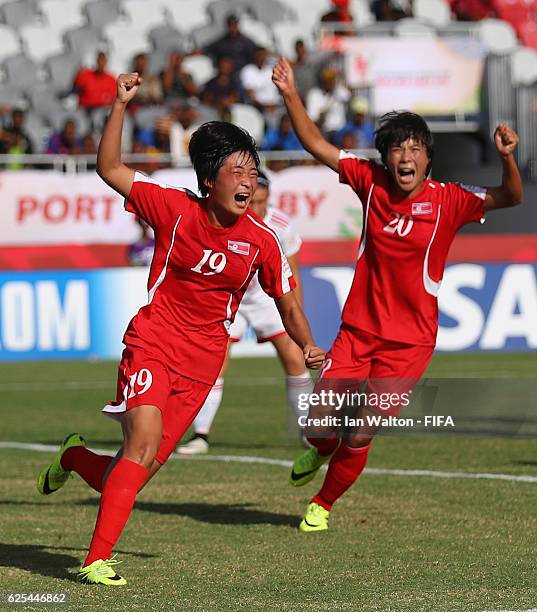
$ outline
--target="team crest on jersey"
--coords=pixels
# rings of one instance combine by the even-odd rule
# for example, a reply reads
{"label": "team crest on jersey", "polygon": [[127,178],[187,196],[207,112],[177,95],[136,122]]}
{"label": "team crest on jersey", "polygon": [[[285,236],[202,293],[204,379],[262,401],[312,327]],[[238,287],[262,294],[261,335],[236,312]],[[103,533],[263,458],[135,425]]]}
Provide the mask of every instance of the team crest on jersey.
{"label": "team crest on jersey", "polygon": [[413,216],[422,215],[427,215],[432,214],[433,210],[433,204],[430,202],[422,202],[418,203],[413,203],[411,213]]}
{"label": "team crest on jersey", "polygon": [[228,240],[228,250],[235,253],[247,256],[250,254],[250,243],[231,240]]}

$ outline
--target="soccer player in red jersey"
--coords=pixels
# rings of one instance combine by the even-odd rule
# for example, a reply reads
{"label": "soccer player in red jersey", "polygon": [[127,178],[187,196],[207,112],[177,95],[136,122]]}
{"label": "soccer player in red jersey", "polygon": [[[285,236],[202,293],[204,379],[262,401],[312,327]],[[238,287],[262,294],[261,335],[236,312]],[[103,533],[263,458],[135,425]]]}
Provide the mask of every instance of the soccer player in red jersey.
{"label": "soccer player in red jersey", "polygon": [[[426,123],[419,115],[402,111],[389,113],[381,118],[375,142],[383,163],[359,159],[327,142],[307,114],[296,90],[292,68],[284,57],[273,70],[273,80],[282,95],[294,128],[305,149],[316,158],[339,174],[340,181],[351,186],[363,203],[364,224],[353,283],[343,311],[340,331],[328,355],[315,391],[334,389],[351,379],[356,390],[364,387],[369,394],[383,384],[390,391],[410,390],[426,370],[435,346],[438,323],[437,297],[449,248],[457,231],[466,223],[483,221],[486,212],[519,204],[523,196],[521,177],[513,154],[518,142],[518,135],[504,123],[497,127],[493,138],[504,170],[500,186],[485,188],[438,182],[428,178],[433,158],[433,139]],[[326,530],[332,505],[357,479],[365,466],[371,440],[377,429],[366,424],[361,427],[359,422],[342,433],[334,427],[311,426],[308,438],[313,447],[294,462],[290,483],[300,487],[313,479],[320,466],[329,460],[328,470],[322,487],[309,503],[299,529],[305,532]],[[334,408],[328,405],[316,409],[310,404],[310,415],[323,415]],[[396,400],[392,408],[398,409]]]}
{"label": "soccer player in red jersey", "polygon": [[256,187],[259,161],[254,141],[247,132],[229,123],[213,122],[204,124],[193,134],[189,147],[202,198],[186,190],[161,185],[124,165],[121,160],[121,131],[128,102],[133,99],[141,82],[139,74],[119,75],[117,82],[117,95],[100,144],[97,163],[100,177],[126,199],[125,208],[149,224],[155,232],[155,251],[148,278],[149,301],[130,322],[123,339],[125,346],[119,368],[116,401],[106,406],[103,411],[120,418],[124,438],[123,446],[114,460],[90,452],[79,434],[72,434],[65,439],[55,460],[42,471],[38,479],[38,490],[44,494],[52,493],[65,483],[71,471],[75,471],[92,487],[101,493],[99,512],[89,552],[79,574],[84,582],[119,585],[127,582],[115,572],[112,551],[131,513],[137,493],[166,461],[200,409],[217,377],[225,357],[229,339],[228,332],[243,295],[256,271],[263,289],[275,300],[287,331],[303,352],[306,366],[319,369],[324,359],[324,352],[314,344],[309,326],[293,292],[294,282],[289,266],[274,232],[247,209]]}

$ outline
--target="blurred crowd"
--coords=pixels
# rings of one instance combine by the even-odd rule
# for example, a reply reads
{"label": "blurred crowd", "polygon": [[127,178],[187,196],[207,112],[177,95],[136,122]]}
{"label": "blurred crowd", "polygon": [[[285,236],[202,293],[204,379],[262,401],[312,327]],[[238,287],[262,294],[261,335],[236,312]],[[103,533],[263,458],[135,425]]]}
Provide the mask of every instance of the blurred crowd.
{"label": "blurred crowd", "polygon": [[[249,119],[261,150],[272,151],[295,151],[301,148],[271,77],[273,65],[277,59],[268,49],[259,46],[241,31],[239,15],[231,14],[226,17],[226,31],[222,36],[200,49],[194,49],[186,55],[178,48],[170,52],[164,69],[158,74],[152,72],[149,54],[140,53],[135,56],[129,69],[140,74],[144,80],[129,110],[131,121],[128,142],[132,153],[169,153],[176,159],[186,154],[190,135],[203,122],[216,119],[243,124],[234,113],[238,105],[255,109]],[[374,127],[370,111],[369,92],[352,91],[345,82],[340,59],[335,54],[318,52],[308,48],[303,40],[296,40],[293,57],[289,58],[293,66],[298,90],[310,115],[327,138],[336,145],[348,149],[366,149],[373,147]],[[115,76],[108,71],[106,53],[99,50],[93,66],[80,69],[73,81],[72,93],[77,96],[79,108],[89,119],[83,127],[73,118],[67,117],[48,140],[45,153],[95,155],[106,112],[114,100],[116,91]],[[0,153],[25,154],[34,152],[34,146],[24,127],[25,118],[22,109],[1,109],[3,126],[0,132]],[[329,24],[336,35],[356,34],[356,29],[348,0],[331,0],[327,5],[327,12],[321,18],[322,24]],[[412,0],[372,0],[370,8],[378,21],[393,21],[412,16]],[[481,19],[493,15],[492,0],[449,0],[454,17],[463,20]],[[214,75],[203,82],[185,66],[188,57],[208,57],[214,66]]]}

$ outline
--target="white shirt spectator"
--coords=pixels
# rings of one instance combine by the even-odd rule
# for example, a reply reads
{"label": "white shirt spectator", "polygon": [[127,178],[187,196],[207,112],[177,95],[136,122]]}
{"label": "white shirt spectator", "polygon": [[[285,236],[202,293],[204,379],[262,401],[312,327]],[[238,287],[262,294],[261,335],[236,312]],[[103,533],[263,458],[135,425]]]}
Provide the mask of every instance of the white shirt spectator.
{"label": "white shirt spectator", "polygon": [[277,89],[272,80],[272,67],[271,63],[267,63],[260,68],[255,64],[249,64],[242,69],[240,73],[240,79],[243,87],[247,92],[252,91],[255,98],[256,102],[265,106],[279,106],[280,102],[280,97]]}
{"label": "white shirt spectator", "polygon": [[323,113],[324,115],[324,121],[321,126],[323,131],[330,132],[340,130],[344,125],[346,121],[346,114],[347,104],[350,98],[350,93],[348,89],[341,85],[336,85],[332,92],[328,92],[318,87],[311,89],[307,96],[306,103],[307,111],[312,120],[317,123]]}

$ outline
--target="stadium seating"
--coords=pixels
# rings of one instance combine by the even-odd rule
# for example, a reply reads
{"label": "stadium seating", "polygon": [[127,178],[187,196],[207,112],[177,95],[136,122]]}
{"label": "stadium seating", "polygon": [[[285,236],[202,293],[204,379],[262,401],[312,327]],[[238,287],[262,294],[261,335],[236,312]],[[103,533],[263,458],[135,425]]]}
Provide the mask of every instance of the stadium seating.
{"label": "stadium seating", "polygon": [[85,22],[81,7],[87,0],[70,0],[67,2],[64,0],[43,0],[40,4],[40,10],[46,23],[60,34],[70,29],[74,29],[83,25]]}
{"label": "stadium seating", "polygon": [[427,22],[435,26],[439,27],[447,25],[451,20],[451,15],[449,5],[443,0],[414,0],[413,7],[413,12],[414,18]]}
{"label": "stadium seating", "polygon": [[186,57],[183,62],[183,67],[186,72],[190,74],[197,85],[200,86],[204,84],[215,75],[215,69],[212,61],[208,57],[201,55],[195,56]]}
{"label": "stadium seating", "polygon": [[264,24],[251,18],[247,15],[241,18],[241,27],[256,44],[262,47],[272,50],[274,49],[274,37],[271,30]]}
{"label": "stadium seating", "polygon": [[531,85],[537,81],[537,51],[528,48],[520,47],[511,55],[511,79],[514,86],[523,85]]}
{"label": "stadium seating", "polygon": [[20,44],[18,36],[16,34],[10,27],[0,24],[0,60],[13,54],[20,52]]}
{"label": "stadium seating", "polygon": [[64,48],[64,43],[61,37],[55,29],[41,24],[31,24],[20,27],[20,35],[25,53],[35,61],[40,62],[45,58],[63,52]]}
{"label": "stadium seating", "polygon": [[262,115],[255,107],[244,104],[235,104],[231,106],[231,116],[232,122],[247,130],[258,144],[262,143],[264,135],[264,119]]}
{"label": "stadium seating", "polygon": [[72,89],[73,81],[76,73],[79,67],[79,62],[77,58],[70,54],[59,54],[48,58],[45,65],[49,78],[49,84],[59,96],[67,93]]}
{"label": "stadium seating", "polygon": [[494,54],[505,54],[509,53],[515,49],[517,45],[517,39],[515,31],[510,24],[504,21],[493,19],[484,19],[479,24],[479,36],[487,51]]}
{"label": "stadium seating", "polygon": [[[158,74],[164,69],[170,50],[188,51],[201,48],[225,33],[225,17],[232,13],[240,16],[240,30],[260,45],[293,58],[295,41],[301,38],[312,52],[318,39],[321,16],[330,9],[330,0],[162,0],[0,0],[0,104],[28,106],[37,143],[42,142],[48,123],[56,124],[65,114],[64,97],[70,93],[74,76],[81,65],[93,65],[97,49],[105,49],[109,55],[109,70],[115,74],[130,69],[132,57],[142,51],[150,53],[151,71]],[[537,49],[537,0],[493,0],[499,19],[486,19],[477,24],[450,21],[449,0],[413,0],[414,18],[392,23],[375,23],[370,8],[370,0],[349,0],[359,36],[435,36],[478,35],[488,53],[509,63],[510,54],[514,83],[527,83],[534,79],[535,54],[528,49]],[[201,86],[215,74],[212,62],[204,55],[186,57],[185,68]],[[254,114],[239,108],[238,116],[255,124]],[[101,123],[101,117],[96,117],[94,123]]]}
{"label": "stadium seating", "polygon": [[305,32],[303,27],[297,22],[282,22],[274,25],[273,29],[275,40],[275,49],[278,54],[283,54],[288,57],[292,58],[295,54],[294,49],[296,40],[301,39],[303,40],[307,48],[312,48],[314,43],[313,37],[310,32]]}
{"label": "stadium seating", "polygon": [[91,27],[98,29],[102,28],[106,25],[118,19],[121,14],[121,6],[120,4],[110,0],[94,0],[84,5],[83,10],[88,22]]}
{"label": "stadium seating", "polygon": [[39,20],[40,15],[37,9],[37,3],[33,0],[14,0],[0,5],[0,20],[9,26],[15,29],[19,28],[24,25],[35,22]]}
{"label": "stadium seating", "polygon": [[13,90],[24,92],[32,87],[39,81],[38,68],[25,54],[19,54],[10,57],[5,60],[3,64],[7,82],[6,85]]}
{"label": "stadium seating", "polygon": [[64,37],[66,43],[71,53],[78,57],[82,64],[88,63],[86,62],[89,55],[95,56],[95,51],[103,42],[102,36],[100,31],[89,26],[82,26],[82,27],[66,31]]}

